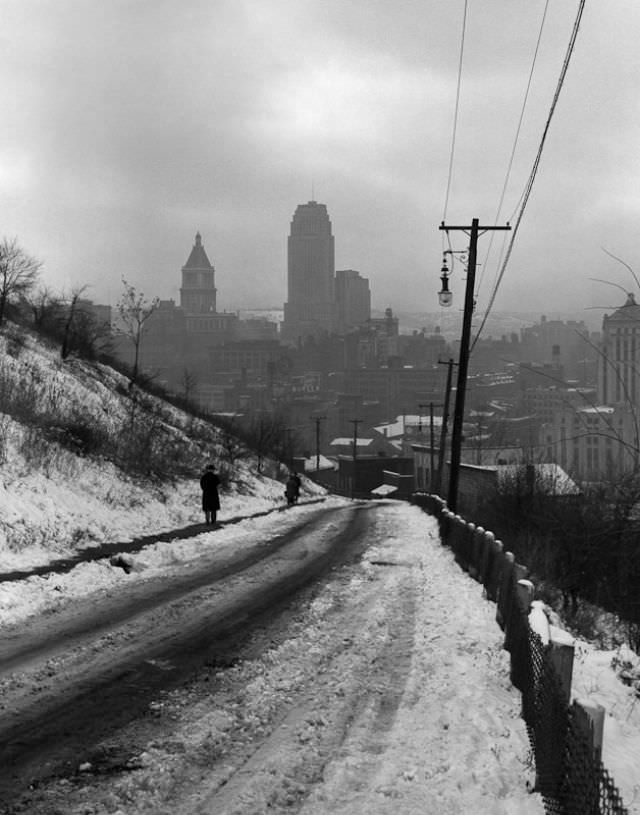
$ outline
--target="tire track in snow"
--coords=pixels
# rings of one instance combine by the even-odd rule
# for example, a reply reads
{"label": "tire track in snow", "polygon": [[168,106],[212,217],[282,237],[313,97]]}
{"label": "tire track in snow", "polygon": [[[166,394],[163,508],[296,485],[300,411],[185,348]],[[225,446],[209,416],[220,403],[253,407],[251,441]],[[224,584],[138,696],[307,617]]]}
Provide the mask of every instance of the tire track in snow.
{"label": "tire track in snow", "polygon": [[[216,779],[217,788],[187,810],[200,815],[214,811],[219,815],[244,815],[248,813],[298,812],[314,788],[322,784],[327,767],[343,749],[349,754],[354,749],[347,744],[354,742],[371,757],[368,768],[372,773],[395,720],[411,667],[415,628],[415,575],[407,564],[391,564],[369,568],[369,581],[353,583],[353,575],[344,577],[329,589],[336,612],[318,647],[326,648],[325,663],[309,673],[303,685],[280,711],[269,735],[247,746],[245,757],[227,753],[226,760],[235,767],[231,774]],[[359,783],[366,784],[366,769],[362,764],[359,768]],[[310,812],[327,813],[322,802],[320,809],[310,808]]]}
{"label": "tire track in snow", "polygon": [[[64,682],[52,675],[46,664],[51,652],[49,645],[42,652],[40,662],[32,649],[28,650],[29,660],[39,666],[34,674],[4,676],[0,717],[0,763],[9,770],[0,776],[0,802],[11,800],[27,779],[41,779],[74,771],[79,762],[73,758],[86,753],[97,738],[122,727],[137,716],[146,714],[149,702],[164,687],[174,687],[221,647],[227,654],[253,621],[268,613],[333,564],[352,557],[364,529],[364,514],[361,507],[350,507],[338,513],[325,511],[266,547],[271,557],[252,555],[254,562],[240,574],[234,567],[219,587],[211,586],[212,573],[193,577],[187,594],[183,584],[158,596],[141,603],[144,612],[126,615],[133,628],[111,626],[104,609],[96,614],[102,628],[110,629],[102,641],[89,637],[64,665]],[[169,663],[171,672],[157,668]],[[218,572],[212,583],[221,581]]]}
{"label": "tire track in snow", "polygon": [[261,540],[233,555],[224,563],[215,562],[204,569],[200,568],[171,578],[145,579],[143,583],[125,586],[115,599],[104,598],[100,603],[92,596],[88,602],[81,602],[82,611],[79,615],[77,604],[70,604],[69,608],[57,613],[55,617],[6,626],[0,638],[0,675],[24,669],[31,661],[42,662],[98,636],[151,610],[164,607],[202,588],[233,577],[276,554],[304,534],[311,535],[326,523],[327,510],[320,510],[315,514],[296,523],[284,533],[276,535],[266,541]]}

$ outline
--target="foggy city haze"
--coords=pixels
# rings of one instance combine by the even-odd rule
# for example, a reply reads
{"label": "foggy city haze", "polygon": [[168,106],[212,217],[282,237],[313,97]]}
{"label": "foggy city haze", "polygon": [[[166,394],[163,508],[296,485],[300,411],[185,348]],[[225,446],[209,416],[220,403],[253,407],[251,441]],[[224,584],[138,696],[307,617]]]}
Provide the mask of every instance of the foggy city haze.
{"label": "foggy city haze", "polygon": [[[127,2],[3,0],[1,100],[5,123],[0,136],[0,195],[4,233],[43,261],[43,281],[59,290],[86,283],[92,300],[114,304],[124,276],[148,295],[178,299],[179,272],[199,230],[216,273],[219,309],[281,307],[286,298],[287,237],[296,205],[313,199],[326,204],[335,237],[336,268],[355,269],[370,280],[373,308],[415,312],[436,311],[443,236],[440,232],[449,169],[464,3],[367,0],[210,0]],[[588,278],[604,278],[632,291],[631,275],[602,251],[603,247],[638,268],[637,225],[640,215],[637,32],[640,28],[640,5],[629,0],[612,3],[588,3],[530,199],[494,309],[499,311],[580,312],[589,307],[615,308],[625,301],[623,292]],[[502,210],[497,212],[546,3],[492,1],[468,3],[458,122],[446,221],[451,224],[492,223],[512,220],[535,158],[575,19],[577,3],[550,2]],[[478,257],[478,309],[485,307],[497,269],[503,236],[480,238]],[[463,289],[458,267],[451,278],[455,311],[462,307]],[[605,308],[583,312],[582,319],[599,324]],[[465,247],[462,232],[451,237],[455,249]]]}
{"label": "foggy city haze", "polygon": [[0,0],[0,210],[0,814],[201,813],[360,815],[603,813],[640,815],[640,183],[639,0]]}

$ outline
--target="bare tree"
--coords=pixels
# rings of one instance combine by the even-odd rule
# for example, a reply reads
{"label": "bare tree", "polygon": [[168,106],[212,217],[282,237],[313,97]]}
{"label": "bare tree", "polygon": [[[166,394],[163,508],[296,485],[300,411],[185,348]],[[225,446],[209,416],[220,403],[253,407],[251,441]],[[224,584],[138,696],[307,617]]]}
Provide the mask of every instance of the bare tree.
{"label": "bare tree", "polygon": [[198,378],[196,374],[185,367],[182,377],[182,394],[186,403],[191,403],[197,397],[198,382]]}
{"label": "bare tree", "polygon": [[228,417],[217,417],[216,422],[218,426],[218,441],[221,451],[221,458],[228,464],[230,469],[234,468],[235,463],[242,459],[246,458],[251,454],[242,438],[245,434],[244,429],[235,414]]}
{"label": "bare tree", "polygon": [[53,334],[56,327],[61,304],[60,298],[53,293],[51,289],[46,286],[40,286],[29,301],[33,317],[33,324],[37,331],[42,333]]}
{"label": "bare tree", "polygon": [[72,347],[73,336],[78,319],[79,305],[79,301],[82,295],[86,291],[86,286],[78,286],[73,289],[66,305],[66,314],[62,330],[62,336],[61,355],[63,359],[66,359],[70,352]]}
{"label": "bare tree", "polygon": [[157,297],[147,302],[143,293],[138,291],[123,278],[124,291],[117,305],[122,324],[121,332],[132,342],[134,349],[134,357],[130,379],[130,387],[136,383],[139,373],[139,366],[140,350],[145,329],[145,325],[159,305],[159,301]]}
{"label": "bare tree", "polygon": [[282,418],[268,414],[263,414],[254,417],[249,427],[248,436],[248,441],[257,457],[257,466],[258,472],[262,472],[262,468],[265,458],[276,449],[284,436],[284,429],[285,423]]}
{"label": "bare tree", "polygon": [[42,263],[32,256],[27,254],[19,245],[16,238],[11,239],[3,238],[0,242],[0,324],[3,322],[7,304],[26,296],[36,284]]}

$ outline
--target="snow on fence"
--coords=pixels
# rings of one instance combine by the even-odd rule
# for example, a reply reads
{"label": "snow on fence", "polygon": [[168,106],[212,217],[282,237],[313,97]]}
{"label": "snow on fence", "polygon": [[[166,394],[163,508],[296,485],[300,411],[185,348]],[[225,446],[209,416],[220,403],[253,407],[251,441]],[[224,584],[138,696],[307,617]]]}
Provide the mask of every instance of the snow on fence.
{"label": "snow on fence", "polygon": [[573,666],[573,640],[566,632],[550,625],[540,603],[533,600],[534,586],[527,578],[528,572],[492,533],[465,521],[448,510],[444,501],[436,495],[414,494],[413,501],[438,519],[441,541],[451,548],[457,563],[483,585],[487,598],[496,603],[496,620],[505,633],[505,649],[510,653],[511,681],[522,694],[522,715],[526,725],[535,761],[537,791],[541,792],[548,815],[624,815],[628,813],[613,780],[601,762],[604,710],[601,706],[571,699],[571,682]]}

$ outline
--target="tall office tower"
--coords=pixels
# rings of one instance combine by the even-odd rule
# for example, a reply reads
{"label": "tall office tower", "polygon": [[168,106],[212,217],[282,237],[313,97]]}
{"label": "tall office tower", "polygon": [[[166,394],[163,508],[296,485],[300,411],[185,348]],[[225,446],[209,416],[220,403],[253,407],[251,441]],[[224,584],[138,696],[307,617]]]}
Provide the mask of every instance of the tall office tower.
{"label": "tall office tower", "polygon": [[208,258],[202,243],[199,231],[195,237],[195,243],[186,263],[182,268],[182,285],[180,289],[180,306],[189,314],[202,314],[216,312],[215,270]]}
{"label": "tall office tower", "polygon": [[337,270],[335,280],[336,324],[336,333],[343,334],[354,328],[364,325],[371,318],[371,299],[368,279],[363,277],[356,270]]}
{"label": "tall office tower", "polygon": [[629,407],[637,408],[640,404],[640,373],[637,368],[640,361],[640,306],[635,301],[634,295],[629,293],[625,304],[617,309],[613,314],[604,316],[602,333],[601,356],[599,367],[598,396],[603,404],[612,405],[624,403]]}
{"label": "tall office tower", "polygon": [[334,250],[334,240],[326,205],[311,201],[297,206],[291,225],[291,232],[288,238],[288,299],[284,306],[283,339],[290,342],[296,342],[309,336],[317,337],[334,329],[334,273],[335,269]]}

